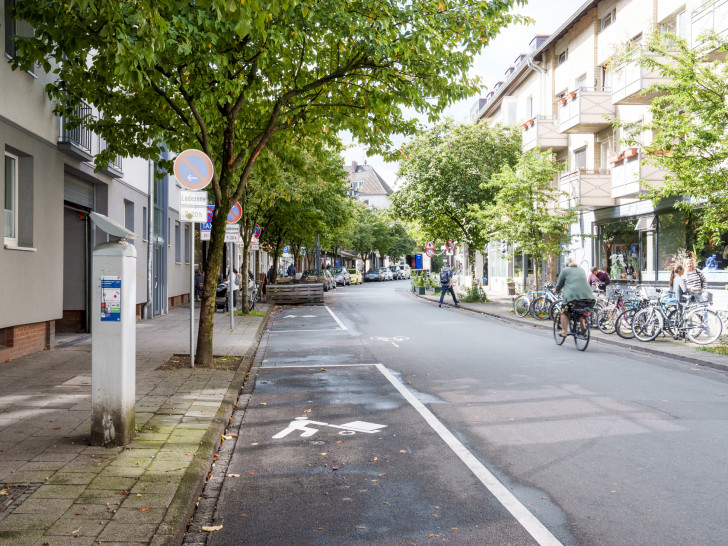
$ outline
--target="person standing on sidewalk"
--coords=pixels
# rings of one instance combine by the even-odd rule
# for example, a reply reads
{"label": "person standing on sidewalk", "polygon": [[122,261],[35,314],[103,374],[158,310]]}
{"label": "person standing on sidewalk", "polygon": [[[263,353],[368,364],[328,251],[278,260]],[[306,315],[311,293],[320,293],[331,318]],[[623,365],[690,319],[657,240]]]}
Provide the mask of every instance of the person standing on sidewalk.
{"label": "person standing on sidewalk", "polygon": [[701,301],[703,300],[703,295],[707,287],[707,282],[705,277],[701,271],[696,268],[696,262],[694,258],[690,258],[684,261],[686,271],[684,278],[687,289],[690,293],[696,294],[696,300]]}
{"label": "person standing on sidewalk", "polygon": [[445,296],[446,292],[450,292],[454,302],[456,308],[460,306],[456,298],[454,291],[452,287],[452,272],[447,264],[445,265],[440,273],[441,291],[441,295],[439,303],[439,307],[441,307]]}

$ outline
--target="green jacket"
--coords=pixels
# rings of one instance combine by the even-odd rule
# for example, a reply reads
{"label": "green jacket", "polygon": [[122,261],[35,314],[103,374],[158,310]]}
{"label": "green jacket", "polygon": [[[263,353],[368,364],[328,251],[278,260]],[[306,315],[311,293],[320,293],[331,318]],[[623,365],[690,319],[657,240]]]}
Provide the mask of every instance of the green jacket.
{"label": "green jacket", "polygon": [[565,304],[575,300],[594,299],[594,295],[588,283],[584,270],[578,267],[566,267],[560,272],[555,289],[557,291],[562,291],[562,299]]}

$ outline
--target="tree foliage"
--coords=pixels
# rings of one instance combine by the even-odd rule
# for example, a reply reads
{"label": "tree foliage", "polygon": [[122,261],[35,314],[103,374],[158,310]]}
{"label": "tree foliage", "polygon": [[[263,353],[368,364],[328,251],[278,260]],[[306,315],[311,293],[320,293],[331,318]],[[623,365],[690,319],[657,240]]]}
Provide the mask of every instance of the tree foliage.
{"label": "tree foliage", "polygon": [[685,211],[700,208],[703,214],[696,236],[700,244],[720,238],[728,229],[728,134],[726,127],[728,116],[728,63],[725,56],[728,51],[728,39],[712,34],[701,35],[696,48],[674,35],[657,33],[651,36],[639,54],[635,53],[638,62],[646,69],[656,71],[665,79],[650,86],[646,93],[656,93],[649,107],[651,119],[645,124],[618,123],[625,131],[624,143],[640,148],[647,162],[665,169],[665,183],[651,188],[650,196],[657,202],[665,198],[679,198],[674,206]]}
{"label": "tree foliage", "polygon": [[506,241],[532,256],[535,266],[550,255],[559,255],[562,251],[562,244],[569,241],[568,226],[576,220],[576,212],[569,210],[559,209],[558,204],[561,192],[552,187],[553,176],[559,170],[550,153],[531,151],[521,156],[515,166],[504,165],[500,172],[493,176],[490,185],[496,193],[494,199],[489,203],[475,206],[476,215],[484,229],[493,239]]}
{"label": "tree foliage", "polygon": [[485,123],[458,125],[448,120],[422,133],[407,144],[403,149],[399,175],[405,182],[393,196],[393,210],[401,219],[413,219],[427,238],[445,242],[449,239],[459,240],[466,243],[472,252],[483,248],[488,239],[488,231],[480,224],[482,216],[476,214],[473,205],[480,204],[485,206],[495,197],[496,188],[491,182],[492,177],[504,166],[514,165],[521,152],[521,135],[515,128]]}
{"label": "tree foliage", "polygon": [[244,0],[154,1],[144,0],[25,0],[16,4],[13,15],[29,22],[35,29],[35,37],[19,39],[20,54],[13,61],[16,68],[29,69],[36,62],[56,76],[46,89],[56,106],[56,112],[69,118],[71,126],[79,121],[75,108],[82,100],[94,104],[104,115],[83,121],[109,145],[95,163],[101,166],[116,154],[158,159],[163,145],[174,151],[197,147],[211,157],[215,167],[212,189],[216,205],[202,298],[196,362],[208,365],[212,358],[212,325],[214,313],[214,282],[221,263],[227,210],[243,197],[257,161],[276,142],[298,141],[314,156],[337,145],[339,131],[344,129],[376,151],[388,149],[392,133],[412,133],[417,127],[401,110],[407,106],[433,118],[449,104],[473,94],[477,82],[467,75],[475,55],[504,26],[520,18],[507,12],[520,0],[451,0],[446,5],[440,1],[361,0],[343,3],[338,0]]}

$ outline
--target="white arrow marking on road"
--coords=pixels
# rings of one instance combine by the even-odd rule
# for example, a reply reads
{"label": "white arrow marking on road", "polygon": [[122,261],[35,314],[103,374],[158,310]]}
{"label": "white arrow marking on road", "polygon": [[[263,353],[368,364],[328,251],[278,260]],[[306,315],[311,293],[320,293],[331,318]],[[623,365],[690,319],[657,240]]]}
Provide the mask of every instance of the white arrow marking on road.
{"label": "white arrow marking on road", "polygon": [[309,428],[309,425],[316,425],[342,429],[339,434],[346,435],[352,435],[357,432],[373,434],[379,432],[387,426],[363,421],[356,421],[345,423],[341,425],[335,425],[323,422],[309,421],[307,417],[298,417],[291,422],[286,428],[272,437],[274,439],[280,439],[295,431],[301,431],[300,437],[306,438],[315,434],[319,429],[313,428]]}
{"label": "white arrow marking on road", "polygon": [[396,344],[395,341],[401,342],[410,339],[406,336],[395,336],[390,338],[388,337],[372,337],[369,339],[377,341],[391,342],[395,347],[399,348],[399,345]]}
{"label": "white arrow marking on road", "polygon": [[296,318],[296,315],[288,315],[284,317],[282,318]]}

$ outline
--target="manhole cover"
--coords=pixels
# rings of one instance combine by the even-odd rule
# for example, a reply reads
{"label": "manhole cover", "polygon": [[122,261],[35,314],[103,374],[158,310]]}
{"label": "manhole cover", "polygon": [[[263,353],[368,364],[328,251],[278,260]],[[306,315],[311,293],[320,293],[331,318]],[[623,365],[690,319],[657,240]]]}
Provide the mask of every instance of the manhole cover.
{"label": "manhole cover", "polygon": [[22,483],[20,484],[0,484],[0,521],[11,513],[42,484],[38,483]]}

